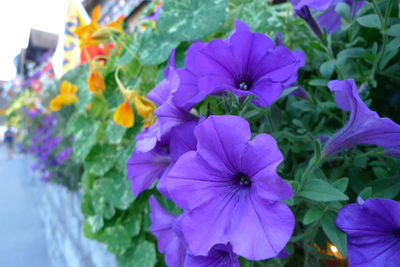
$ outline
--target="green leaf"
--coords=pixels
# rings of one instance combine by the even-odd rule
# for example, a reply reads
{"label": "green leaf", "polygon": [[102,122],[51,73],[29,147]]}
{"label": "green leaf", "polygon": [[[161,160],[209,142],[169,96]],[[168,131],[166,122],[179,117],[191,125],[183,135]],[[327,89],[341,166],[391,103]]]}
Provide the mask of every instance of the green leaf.
{"label": "green leaf", "polygon": [[149,241],[143,240],[136,246],[132,247],[121,257],[119,257],[119,262],[122,267],[153,267],[156,262],[156,252],[155,245]]}
{"label": "green leaf", "polygon": [[133,209],[132,211],[123,222],[124,225],[128,231],[133,237],[138,235],[139,234],[141,229],[142,213],[139,213],[137,210]]}
{"label": "green leaf", "polygon": [[97,144],[97,145],[93,147],[86,159],[84,163],[85,169],[91,173],[95,175],[101,176],[105,174],[106,172],[112,168],[116,159],[114,156],[115,152],[113,148],[108,145],[103,145]]}
{"label": "green leaf", "polygon": [[119,177],[107,178],[103,178],[96,181],[94,187],[98,189],[99,192],[101,192],[107,202],[111,204],[117,208],[124,210],[128,208],[133,201],[133,197],[128,179],[122,175]]}
{"label": "green leaf", "polygon": [[381,29],[382,26],[378,15],[374,14],[370,14],[358,18],[357,21],[361,26],[368,28],[372,28]]}
{"label": "green leaf", "polygon": [[312,47],[317,50],[322,52],[326,52],[326,49],[319,43],[315,42],[311,42],[310,45]]}
{"label": "green leaf", "polygon": [[340,230],[335,224],[336,216],[336,214],[332,212],[326,212],[322,218],[321,222],[323,230],[331,242],[336,246],[343,257],[346,258],[347,256],[347,247],[346,249],[347,239],[346,234],[341,231]]}
{"label": "green leaf", "polygon": [[400,24],[394,24],[396,25],[392,25],[389,29],[384,32],[386,34],[390,36],[396,37],[400,37]]}
{"label": "green leaf", "polygon": [[90,191],[90,196],[92,201],[92,205],[95,212],[95,214],[100,215],[107,219],[111,219],[115,214],[115,210],[113,206],[107,203],[102,193],[96,188],[94,188],[94,189]]}
{"label": "green leaf", "polygon": [[377,180],[370,184],[369,184],[374,190],[374,195],[372,196],[379,198],[386,198],[391,199],[396,197],[400,192],[400,177],[396,177],[386,178]]}
{"label": "green leaf", "polygon": [[384,56],[382,60],[379,65],[380,69],[384,69],[387,64],[397,55],[398,51],[398,49],[392,49],[394,50],[387,51]]}
{"label": "green leaf", "polygon": [[158,29],[154,31],[148,31],[143,34],[142,46],[139,52],[140,61],[145,65],[156,65],[161,63],[168,59],[172,49],[178,46],[179,42],[170,40],[168,36],[164,32],[160,32]]}
{"label": "green leaf", "polygon": [[328,183],[322,180],[316,179],[312,179],[310,180],[304,184],[301,190],[298,194],[298,195],[309,199],[312,200],[324,202],[335,201],[339,201],[348,200],[348,197],[340,191]]}
{"label": "green leaf", "polygon": [[319,69],[322,76],[326,78],[330,78],[332,76],[334,69],[335,65],[335,61],[334,60],[330,60],[321,64],[320,68]]}
{"label": "green leaf", "polygon": [[312,208],[308,209],[304,216],[303,220],[303,224],[307,225],[316,221],[321,218],[324,213],[325,212],[316,207],[310,207]]}
{"label": "green leaf", "polygon": [[108,107],[106,99],[105,100],[104,96],[94,96],[92,101],[90,111],[93,118],[98,119],[103,119],[107,117],[108,115]]}
{"label": "green leaf", "polygon": [[75,139],[73,143],[73,159],[78,162],[83,162],[86,158],[94,144],[96,140],[96,138],[97,132],[99,128],[99,123],[86,123],[83,126],[74,136]]}
{"label": "green leaf", "polygon": [[372,189],[371,187],[367,187],[363,189],[359,194],[360,197],[365,201],[369,199],[370,197],[371,199],[372,193]]}
{"label": "green leaf", "polygon": [[87,218],[87,221],[91,228],[91,231],[94,233],[98,232],[102,227],[103,227],[104,223],[103,217],[98,215],[94,215]]}
{"label": "green leaf", "polygon": [[338,53],[338,58],[363,58],[370,57],[371,55],[371,54],[367,49],[363,48],[355,47],[351,47],[353,48],[349,48],[345,49]]}
{"label": "green leaf", "polygon": [[309,85],[316,86],[327,87],[328,81],[329,80],[323,79],[313,79],[308,81]]}
{"label": "green leaf", "polygon": [[229,13],[229,21],[233,19],[238,19],[243,21],[255,32],[278,32],[274,29],[271,27],[276,26],[273,20],[276,19],[273,15],[274,15],[273,10],[271,10],[271,7],[266,0],[252,1],[242,0],[237,2],[235,7],[230,6]]}
{"label": "green leaf", "polygon": [[[93,94],[88,90],[87,85],[86,85],[83,87],[78,85],[79,89],[78,93],[77,94],[79,100],[77,104],[77,110],[81,112],[85,111],[92,99]],[[84,83],[86,84],[86,79]]]}
{"label": "green leaf", "polygon": [[73,116],[72,116],[68,122],[67,127],[67,133],[68,135],[72,135],[76,133],[88,124],[88,120],[87,116],[83,113],[76,112]]}
{"label": "green leaf", "polygon": [[349,178],[345,177],[342,178],[332,183],[332,186],[339,190],[340,191],[344,193],[346,190],[349,182]]}
{"label": "green leaf", "polygon": [[387,47],[387,51],[390,51],[400,48],[400,37],[397,37],[395,38],[388,43]]}
{"label": "green leaf", "polygon": [[106,135],[108,140],[110,144],[119,144],[121,141],[126,132],[127,129],[119,125],[112,121],[110,121],[107,126],[106,131]]}
{"label": "green leaf", "polygon": [[100,239],[106,246],[109,251],[117,255],[121,255],[128,249],[131,244],[131,238],[129,233],[123,225],[117,224],[119,225],[116,225],[111,227],[107,227],[102,234],[101,233]]}
{"label": "green leaf", "polygon": [[200,39],[216,31],[224,22],[228,5],[228,0],[204,0],[200,1],[196,0],[181,0],[177,1],[173,0],[165,0],[163,3],[162,10],[157,25],[161,31],[166,33],[173,41],[187,41]]}

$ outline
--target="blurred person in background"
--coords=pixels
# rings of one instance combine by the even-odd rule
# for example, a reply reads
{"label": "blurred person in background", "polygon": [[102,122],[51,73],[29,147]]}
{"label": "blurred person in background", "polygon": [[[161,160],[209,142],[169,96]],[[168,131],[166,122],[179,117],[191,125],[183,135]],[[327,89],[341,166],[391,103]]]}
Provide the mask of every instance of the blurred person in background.
{"label": "blurred person in background", "polygon": [[14,137],[14,133],[11,127],[9,126],[4,134],[4,142],[5,144],[7,149],[7,153],[8,159],[12,159],[13,155]]}

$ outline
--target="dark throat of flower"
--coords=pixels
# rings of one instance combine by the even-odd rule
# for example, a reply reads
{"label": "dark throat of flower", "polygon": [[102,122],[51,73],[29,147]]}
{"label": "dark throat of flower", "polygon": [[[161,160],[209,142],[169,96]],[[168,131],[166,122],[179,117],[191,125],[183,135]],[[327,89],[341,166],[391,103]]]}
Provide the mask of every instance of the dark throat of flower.
{"label": "dark throat of flower", "polygon": [[245,75],[245,76],[240,78],[236,78],[236,85],[238,89],[243,91],[247,91],[251,90],[252,85],[252,81],[250,77],[247,76],[249,75]]}
{"label": "dark throat of flower", "polygon": [[250,187],[252,182],[249,176],[241,172],[239,172],[234,176],[234,180],[235,184],[239,185],[241,187]]}

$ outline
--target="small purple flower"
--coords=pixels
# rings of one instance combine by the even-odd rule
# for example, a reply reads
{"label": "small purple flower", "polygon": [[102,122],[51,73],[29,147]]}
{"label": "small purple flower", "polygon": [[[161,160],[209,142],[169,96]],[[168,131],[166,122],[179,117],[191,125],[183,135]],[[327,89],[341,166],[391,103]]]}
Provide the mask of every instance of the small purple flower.
{"label": "small purple flower", "polygon": [[295,9],[295,13],[307,23],[312,31],[318,36],[322,36],[323,34],[317,22],[316,22],[309,9],[307,6],[305,6],[299,9]]}
{"label": "small purple flower", "polygon": [[185,68],[175,70],[179,76],[180,84],[174,94],[173,102],[179,107],[185,110],[190,110],[193,106],[201,101],[208,95],[218,95],[229,91],[240,97],[251,95],[255,96],[253,103],[261,107],[267,107],[277,100],[283,90],[288,87],[292,81],[297,79],[297,71],[300,66],[299,61],[304,61],[304,54],[300,53],[296,55],[284,46],[275,47],[274,42],[263,34],[250,32],[243,22],[237,23],[235,31],[227,40],[215,39],[208,43],[196,42],[192,44],[188,50],[185,61]]}
{"label": "small purple flower", "polygon": [[178,206],[186,211],[181,219],[181,229],[190,250],[196,256],[207,256],[213,246],[219,244],[230,244],[234,253],[252,260],[260,260],[277,256],[284,247],[292,234],[294,226],[294,217],[291,211],[281,200],[290,198],[293,194],[291,187],[277,175],[276,169],[283,159],[275,140],[267,134],[260,134],[250,141],[251,131],[248,122],[241,117],[226,115],[222,116],[211,116],[194,128],[197,141],[197,150],[188,152],[179,158],[166,177],[168,191],[173,200]]}
{"label": "small purple flower", "polygon": [[314,11],[323,12],[322,14],[318,16],[317,20],[321,26],[323,26],[329,33],[333,33],[339,29],[341,25],[341,18],[339,14],[335,10],[336,6],[341,2],[346,3],[350,8],[350,16],[354,17],[356,12],[364,5],[364,1],[346,0],[290,0],[295,9],[295,12],[300,15],[304,19],[300,14],[309,8]]}
{"label": "small purple flower", "polygon": [[70,158],[70,156],[72,152],[72,147],[68,147],[63,150],[56,156],[56,160],[58,164],[62,164],[63,163]]}
{"label": "small purple flower", "polygon": [[347,234],[348,240],[348,258],[350,266],[366,267],[375,266],[397,266],[400,262],[400,203],[389,199],[370,199],[361,204],[348,204],[339,211],[336,224],[339,228]]}
{"label": "small purple flower", "polygon": [[323,155],[326,156],[335,154],[345,149],[361,144],[374,145],[383,147],[394,153],[400,146],[400,126],[388,118],[382,118],[375,112],[369,109],[360,98],[354,80],[348,79],[348,80],[338,81],[340,80],[330,81],[328,84],[329,89],[335,94],[335,102],[341,109],[350,112],[350,117],[348,123],[340,130],[328,140],[323,150]]}
{"label": "small purple flower", "polygon": [[166,264],[170,267],[186,266],[187,267],[239,267],[240,265],[236,255],[232,251],[231,246],[219,244],[214,246],[207,256],[193,256],[186,247],[186,243],[183,239],[183,237],[180,232],[179,219],[165,211],[157,201],[154,196],[151,196],[149,202],[151,211],[150,215],[151,221],[150,231],[157,237],[158,243],[158,250],[165,255]]}
{"label": "small purple flower", "polygon": [[135,196],[138,196],[144,190],[149,188],[158,177],[160,181],[157,187],[164,196],[168,197],[168,193],[165,187],[164,178],[172,166],[180,156],[188,151],[196,149],[196,140],[194,136],[194,129],[197,123],[192,121],[183,124],[172,129],[169,139],[167,143],[157,143],[156,147],[149,151],[145,152],[136,149],[130,158],[127,163],[127,175],[131,182],[131,187]]}

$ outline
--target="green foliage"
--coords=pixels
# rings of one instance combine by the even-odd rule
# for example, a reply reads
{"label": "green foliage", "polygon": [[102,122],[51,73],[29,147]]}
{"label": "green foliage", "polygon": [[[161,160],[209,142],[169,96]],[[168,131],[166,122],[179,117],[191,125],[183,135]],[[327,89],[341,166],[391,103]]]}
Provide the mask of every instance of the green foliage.
{"label": "green foliage", "polygon": [[[124,36],[119,41],[121,51],[111,54],[103,70],[106,86],[103,96],[95,96],[87,90],[88,65],[82,65],[65,74],[62,78],[78,85],[78,94],[79,101],[75,107],[65,107],[57,114],[59,121],[57,132],[65,139],[73,137],[73,159],[65,170],[72,173],[74,169],[83,189],[81,208],[85,219],[83,231],[87,237],[104,243],[110,252],[115,253],[121,266],[164,266],[163,258],[156,250],[156,241],[149,229],[149,214],[148,199],[153,193],[164,208],[176,216],[183,212],[171,202],[160,196],[154,188],[143,192],[138,198],[134,198],[126,174],[126,162],[131,155],[135,144],[135,137],[142,129],[141,118],[135,113],[136,125],[128,130],[112,121],[112,114],[123,99],[115,79],[117,69],[122,82],[127,88],[136,90],[144,95],[163,78],[163,70],[172,49],[177,48],[177,65],[182,66],[187,49],[193,40],[209,41],[214,38],[227,38],[232,30],[234,19],[240,19],[248,23],[252,30],[266,34],[272,39],[278,31],[284,36],[285,46],[302,51],[306,54],[306,65],[302,68],[296,85],[285,90],[278,101],[269,108],[262,109],[251,104],[252,98],[240,99],[231,94],[221,97],[209,97],[195,108],[196,113],[207,117],[207,113],[240,115],[249,121],[253,134],[268,133],[276,139],[285,160],[279,167],[278,172],[292,187],[295,192],[294,197],[286,201],[296,216],[295,233],[285,249],[292,255],[287,259],[274,259],[258,262],[241,259],[242,266],[321,266],[326,256],[320,251],[325,249],[328,240],[338,248],[342,256],[346,257],[346,236],[334,224],[339,209],[347,202],[355,202],[358,195],[365,200],[372,198],[382,198],[399,199],[400,187],[400,159],[389,158],[380,148],[360,146],[326,159],[321,157],[321,142],[314,140],[332,135],[348,121],[348,115],[338,109],[327,86],[328,80],[353,78],[359,86],[361,96],[371,109],[400,123],[400,79],[398,74],[400,70],[400,30],[399,7],[393,4],[394,0],[380,0],[378,7],[368,3],[353,17],[349,15],[349,7],[345,4],[338,5],[336,9],[342,16],[342,29],[334,34],[317,37],[307,27],[304,22],[294,16],[290,4],[271,5],[267,0],[254,1],[250,0],[164,0],[159,21],[154,28]],[[300,87],[307,93],[304,98],[295,97],[292,93]],[[54,95],[55,86],[47,89]]]}
{"label": "green foliage", "polygon": [[320,179],[313,179],[306,182],[303,186],[301,190],[297,195],[304,197],[308,199],[322,202],[335,201],[339,201],[348,200],[348,197],[339,190],[334,187],[328,183]]}
{"label": "green foliage", "polygon": [[187,41],[201,39],[217,30],[222,24],[224,22],[227,9],[228,0],[205,0],[201,1],[191,0],[183,0],[179,1],[167,0],[163,2],[162,11],[158,23],[160,31],[167,33],[170,38],[177,41]]}

